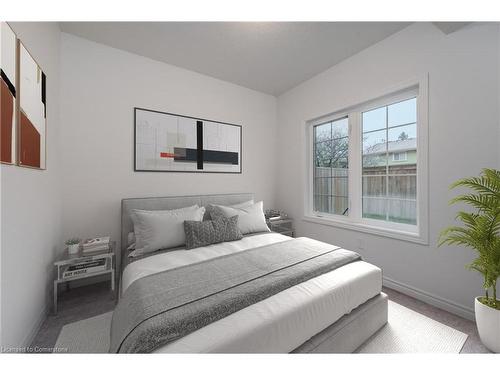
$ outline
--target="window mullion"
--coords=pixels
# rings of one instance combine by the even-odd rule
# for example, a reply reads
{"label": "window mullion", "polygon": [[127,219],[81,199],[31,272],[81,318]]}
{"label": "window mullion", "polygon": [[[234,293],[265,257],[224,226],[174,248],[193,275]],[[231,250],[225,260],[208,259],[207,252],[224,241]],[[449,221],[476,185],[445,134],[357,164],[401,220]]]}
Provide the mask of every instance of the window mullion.
{"label": "window mullion", "polygon": [[389,170],[389,128],[388,123],[389,119],[388,106],[385,107],[386,113],[386,177],[385,175],[386,183],[386,194],[385,205],[386,217],[386,221],[389,221],[389,199],[388,201],[389,195],[389,176],[388,178]]}
{"label": "window mullion", "polygon": [[349,130],[350,134],[349,141],[349,176],[348,180],[349,192],[349,216],[352,221],[359,222],[361,217],[361,210],[362,204],[361,197],[362,189],[361,170],[362,166],[361,157],[362,150],[361,133],[361,119],[360,112],[353,112],[349,114]]}

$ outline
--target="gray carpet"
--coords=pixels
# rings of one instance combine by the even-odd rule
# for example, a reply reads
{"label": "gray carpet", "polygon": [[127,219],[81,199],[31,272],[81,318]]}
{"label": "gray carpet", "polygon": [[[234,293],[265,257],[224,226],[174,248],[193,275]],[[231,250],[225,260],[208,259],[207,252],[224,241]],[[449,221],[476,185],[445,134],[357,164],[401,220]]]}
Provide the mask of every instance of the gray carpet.
{"label": "gray carpet", "polygon": [[63,327],[55,345],[55,349],[59,352],[76,353],[107,353],[109,346],[109,335],[111,322],[112,312],[108,312],[94,317],[78,321],[74,323],[68,324]]}
{"label": "gray carpet", "polygon": [[455,329],[445,325],[414,311],[389,300],[389,319],[387,325],[385,326],[357,350],[361,353],[459,353],[467,339],[467,335]]}
{"label": "gray carpet", "polygon": [[[389,305],[389,323],[376,334],[357,351],[360,353],[459,353],[468,336],[463,333],[398,304],[390,300]],[[112,312],[104,314],[65,325],[62,329],[55,345],[58,352],[81,353],[106,353],[109,345],[109,330]]]}

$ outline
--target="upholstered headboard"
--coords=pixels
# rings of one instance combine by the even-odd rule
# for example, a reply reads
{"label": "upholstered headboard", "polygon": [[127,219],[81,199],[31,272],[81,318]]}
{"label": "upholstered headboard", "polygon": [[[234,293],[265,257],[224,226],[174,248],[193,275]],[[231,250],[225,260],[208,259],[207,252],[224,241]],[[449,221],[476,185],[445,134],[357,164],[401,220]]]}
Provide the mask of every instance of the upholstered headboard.
{"label": "upholstered headboard", "polygon": [[154,210],[165,210],[174,209],[191,206],[197,204],[200,206],[206,206],[210,204],[232,205],[253,199],[253,194],[249,193],[239,193],[235,194],[202,195],[190,196],[151,197],[145,198],[128,198],[122,200],[121,211],[121,248],[116,256],[117,266],[117,270],[121,270],[122,255],[126,253],[128,233],[133,232],[133,224],[130,215],[131,209]]}

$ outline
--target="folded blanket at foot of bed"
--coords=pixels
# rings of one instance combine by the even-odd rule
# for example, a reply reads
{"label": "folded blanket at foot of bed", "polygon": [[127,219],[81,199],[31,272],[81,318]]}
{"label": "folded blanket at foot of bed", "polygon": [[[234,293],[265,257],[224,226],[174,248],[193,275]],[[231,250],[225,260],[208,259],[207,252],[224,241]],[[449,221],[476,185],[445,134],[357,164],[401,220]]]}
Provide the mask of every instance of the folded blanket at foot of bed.
{"label": "folded blanket at foot of bed", "polygon": [[318,241],[307,238],[297,238],[228,255],[150,275],[137,280],[128,287],[116,308],[112,317],[110,352],[132,353],[136,352],[143,353],[152,351],[231,314],[291,287],[350,263],[362,259],[357,253]]}

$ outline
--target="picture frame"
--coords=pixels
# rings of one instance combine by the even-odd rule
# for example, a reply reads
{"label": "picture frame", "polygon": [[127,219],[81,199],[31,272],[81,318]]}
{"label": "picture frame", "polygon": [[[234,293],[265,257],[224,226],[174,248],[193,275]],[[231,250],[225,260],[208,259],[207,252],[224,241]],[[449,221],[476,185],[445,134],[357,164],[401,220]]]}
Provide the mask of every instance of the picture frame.
{"label": "picture frame", "polygon": [[44,170],[46,169],[47,114],[47,77],[45,73],[29,51],[24,45],[22,41],[18,41],[19,69],[19,85],[20,91],[18,99],[18,166],[29,168]]}
{"label": "picture frame", "polygon": [[225,122],[136,107],[134,107],[134,172],[172,172],[195,173],[219,173],[242,174],[242,126]]}
{"label": "picture frame", "polygon": [[1,51],[0,66],[1,112],[0,121],[1,146],[0,163],[41,170],[46,170],[47,110],[47,76],[31,54],[9,25],[5,22],[0,22]]}
{"label": "picture frame", "polygon": [[10,165],[17,165],[17,142],[18,96],[19,92],[18,85],[18,39],[14,32],[6,22],[0,22],[0,44],[1,48],[0,55],[0,97],[1,101],[0,106],[0,136],[1,142],[0,163]]}

